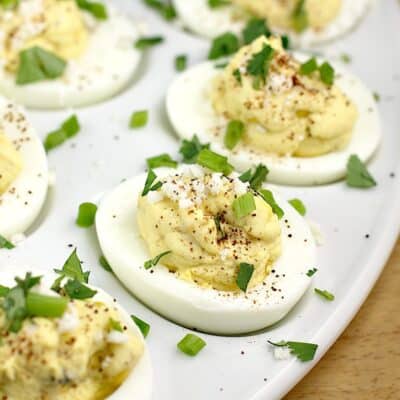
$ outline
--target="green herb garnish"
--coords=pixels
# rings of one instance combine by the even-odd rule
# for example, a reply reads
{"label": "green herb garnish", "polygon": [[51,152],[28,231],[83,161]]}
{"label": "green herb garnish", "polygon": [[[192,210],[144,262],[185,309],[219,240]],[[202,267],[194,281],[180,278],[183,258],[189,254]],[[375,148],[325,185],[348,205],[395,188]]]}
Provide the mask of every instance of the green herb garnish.
{"label": "green herb garnish", "polygon": [[279,206],[275,200],[273,194],[270,190],[263,189],[259,189],[259,193],[265,202],[271,206],[273,213],[277,215],[278,219],[280,219],[284,216],[284,212]]}
{"label": "green herb garnish", "polygon": [[150,325],[144,321],[137,317],[133,315],[131,315],[131,317],[135,324],[137,325],[141,332],[144,338],[146,338],[148,335],[150,331]]}
{"label": "green herb garnish", "polygon": [[95,217],[97,212],[97,205],[94,204],[89,202],[85,202],[85,203],[80,204],[77,217],[76,222],[77,225],[83,228],[85,228],[89,227],[93,225],[95,221]]}
{"label": "green herb garnish", "polygon": [[256,206],[253,194],[249,192],[237,198],[233,201],[232,207],[236,218],[239,219],[247,216],[256,210]]}
{"label": "green herb garnish", "polygon": [[288,341],[283,341],[276,343],[269,341],[267,342],[273,346],[280,347],[286,347],[290,349],[291,354],[295,355],[300,361],[305,362],[313,360],[318,347],[318,345],[316,344],[300,342]]}
{"label": "green herb garnish", "polygon": [[335,296],[331,293],[325,290],[321,290],[321,289],[316,288],[315,287],[314,292],[325,299],[329,301],[333,301],[335,298]]}
{"label": "green herb garnish", "polygon": [[228,56],[236,52],[239,48],[239,40],[236,35],[230,32],[227,32],[217,37],[213,40],[211,48],[208,55],[208,60],[214,60],[223,57]]}
{"label": "green herb garnish", "polygon": [[176,168],[178,164],[179,163],[174,160],[173,160],[169,154],[164,153],[158,156],[151,157],[146,159],[147,165],[150,169],[153,169],[161,167],[165,167]]}
{"label": "green herb garnish", "polygon": [[76,299],[83,300],[91,298],[95,296],[97,292],[97,291],[93,290],[76,279],[72,279],[74,280],[70,280],[64,285],[63,289],[68,297],[72,299]]}
{"label": "green herb garnish", "polygon": [[99,20],[106,20],[108,17],[107,10],[104,4],[97,2],[85,0],[76,0],[78,7],[88,12],[94,17]]}
{"label": "green herb garnish", "polygon": [[173,6],[170,2],[170,1],[163,2],[159,0],[143,0],[146,5],[151,8],[159,12],[159,13],[164,19],[168,21],[173,20],[176,16],[176,12]]}
{"label": "green herb garnish", "polygon": [[350,55],[345,53],[344,53],[340,55],[340,59],[343,63],[347,64],[351,63],[352,59]]}
{"label": "green herb garnish", "polygon": [[232,73],[236,80],[241,86],[242,83],[242,77],[241,73],[239,69],[235,69]]}
{"label": "green herb garnish", "polygon": [[143,127],[147,125],[148,119],[148,111],[146,110],[142,110],[140,111],[136,111],[132,113],[130,120],[129,126],[130,128],[135,129]]}
{"label": "green herb garnish", "polygon": [[307,61],[300,66],[300,71],[299,71],[301,75],[309,75],[314,72],[318,70],[318,65],[317,61],[315,57],[313,57]]}
{"label": "green herb garnish", "polygon": [[309,270],[308,270],[306,274],[308,277],[312,277],[318,270],[317,268],[313,268]]}
{"label": "green herb garnish", "polygon": [[248,74],[254,77],[253,86],[255,90],[261,89],[261,83],[265,84],[266,79],[268,75],[270,63],[272,60],[275,52],[273,48],[269,45],[265,44],[263,48],[260,52],[253,54],[252,58],[249,61],[246,68]]}
{"label": "green herb garnish", "polygon": [[197,161],[198,154],[204,149],[209,149],[210,144],[203,144],[201,143],[196,135],[194,135],[192,139],[190,141],[185,139],[182,142],[179,152],[183,157],[183,162],[189,164],[196,163]]}
{"label": "green herb garnish", "polygon": [[47,51],[40,47],[35,46],[19,52],[19,67],[16,76],[16,81],[17,85],[23,85],[37,82],[45,80],[55,79],[63,75],[65,69],[67,64],[65,61],[56,55]]}
{"label": "green herb garnish", "polygon": [[144,263],[144,267],[146,270],[151,268],[157,265],[162,258],[167,255],[172,253],[173,252],[169,250],[159,254],[155,258],[148,260]]}
{"label": "green herb garnish", "polygon": [[60,128],[52,132],[47,135],[44,141],[44,147],[47,152],[59,146],[69,139],[75,136],[80,130],[80,125],[78,119],[76,115],[73,115],[63,122]]}
{"label": "green herb garnish", "polygon": [[220,215],[218,215],[214,217],[214,220],[217,232],[217,240],[223,240],[227,238],[227,235],[222,228],[221,223],[222,219]]}
{"label": "green herb garnish", "polygon": [[206,148],[205,148],[199,152],[197,159],[198,164],[215,172],[220,172],[225,175],[229,175],[233,171],[233,167],[228,163],[228,158],[212,151]]}
{"label": "green herb garnish", "polygon": [[261,36],[269,37],[271,36],[271,32],[269,28],[265,19],[252,18],[248,22],[246,26],[243,30],[242,33],[244,44],[250,44],[256,39]]}
{"label": "green herb garnish", "polygon": [[243,123],[241,121],[233,120],[228,123],[225,134],[224,141],[225,146],[230,150],[231,150],[238,144],[242,137],[244,133],[245,127]]}
{"label": "green herb garnish", "polygon": [[262,164],[260,164],[255,168],[254,172],[250,169],[241,175],[239,178],[242,182],[248,182],[250,186],[253,190],[258,191],[262,186],[262,185],[266,180],[266,178],[269,172],[269,169],[265,166]]}
{"label": "green herb garnish", "polygon": [[153,185],[154,182],[157,178],[157,176],[151,168],[148,172],[148,173],[144,187],[144,188],[141,195],[144,196],[145,196],[151,191],[157,191],[162,186],[162,182],[159,181],[157,182]]}
{"label": "green herb garnish", "polygon": [[251,264],[246,263],[242,263],[239,265],[239,269],[236,281],[238,287],[244,292],[248,291],[247,290],[248,285],[254,272],[254,266]]}
{"label": "green herb garnish", "polygon": [[68,303],[68,299],[61,297],[43,295],[38,293],[29,292],[26,297],[26,306],[27,314],[32,317],[57,318],[61,317],[64,313],[67,307]]}
{"label": "green herb garnish", "polygon": [[300,199],[295,198],[288,201],[297,212],[302,216],[304,216],[306,213],[306,208],[304,204]]}
{"label": "green herb garnish", "polygon": [[158,45],[164,42],[164,38],[161,36],[153,36],[151,37],[143,37],[139,39],[135,42],[135,48],[142,50],[145,49]]}
{"label": "green herb garnish", "polygon": [[211,8],[217,8],[229,5],[231,4],[230,0],[208,0],[208,6]]}
{"label": "green herb garnish", "polygon": [[328,62],[324,62],[319,68],[320,75],[321,81],[327,85],[332,85],[334,82],[335,76],[335,72],[333,68]]}
{"label": "green herb garnish", "polygon": [[195,356],[206,346],[206,342],[195,334],[187,334],[177,345],[178,349],[184,353],[185,354],[191,356]]}
{"label": "green herb garnish", "polygon": [[9,241],[4,237],[1,234],[0,236],[0,249],[4,248],[5,249],[12,249],[16,247]]}
{"label": "green herb garnish", "polygon": [[185,55],[178,55],[175,59],[175,67],[176,71],[181,72],[185,70],[187,66],[187,56]]}
{"label": "green herb garnish", "polygon": [[379,93],[375,92],[373,93],[373,97],[375,101],[376,102],[380,102],[381,96],[380,97]]}
{"label": "green herb garnish", "polygon": [[358,188],[369,188],[378,185],[373,177],[368,171],[364,163],[360,159],[357,155],[351,155],[348,161],[347,166],[347,172],[346,181],[348,186]]}
{"label": "green herb garnish", "polygon": [[308,15],[306,9],[306,4],[305,0],[298,0],[298,1],[294,10],[292,14],[292,26],[294,30],[298,33],[300,33],[307,29],[309,25]]}
{"label": "green herb garnish", "polygon": [[0,7],[3,7],[5,9],[12,9],[18,6],[20,0],[0,0]]}

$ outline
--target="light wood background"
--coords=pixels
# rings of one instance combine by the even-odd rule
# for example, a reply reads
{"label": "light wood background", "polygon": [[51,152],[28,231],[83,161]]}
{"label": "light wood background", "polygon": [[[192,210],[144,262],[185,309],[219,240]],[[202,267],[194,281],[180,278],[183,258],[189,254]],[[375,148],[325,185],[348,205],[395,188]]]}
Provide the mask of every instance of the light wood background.
{"label": "light wood background", "polygon": [[400,400],[400,239],[384,271],[368,299],[352,322],[337,342],[309,374],[286,396],[285,400]]}

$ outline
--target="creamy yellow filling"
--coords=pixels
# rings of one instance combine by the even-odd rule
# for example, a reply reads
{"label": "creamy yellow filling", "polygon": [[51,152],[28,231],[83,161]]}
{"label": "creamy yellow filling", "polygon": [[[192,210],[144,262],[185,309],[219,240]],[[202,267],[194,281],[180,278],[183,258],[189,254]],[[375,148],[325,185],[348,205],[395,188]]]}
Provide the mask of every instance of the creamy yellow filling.
{"label": "creamy yellow filling", "polygon": [[[302,157],[317,156],[342,149],[348,144],[358,117],[356,106],[336,85],[327,85],[321,81],[319,71],[306,76],[299,73],[301,64],[283,50],[280,39],[263,37],[244,47],[235,55],[229,64],[216,78],[209,93],[215,112],[231,120],[241,120],[245,125],[245,131],[242,143],[255,151],[280,155],[292,155]],[[245,71],[250,59],[266,45],[270,45],[274,50],[274,57],[270,64],[268,76],[265,83],[256,88],[254,84],[254,78]],[[240,71],[241,77],[240,83],[235,75],[235,71]]]}
{"label": "creamy yellow filling", "polygon": [[[267,19],[271,27],[285,29],[293,29],[293,15],[299,0],[232,0],[232,3],[237,5],[257,17]],[[308,26],[315,30],[323,29],[337,17],[340,11],[342,4],[342,0],[306,0],[304,5],[308,20]]]}
{"label": "creamy yellow filling", "polygon": [[0,132],[0,195],[6,192],[10,186],[15,180],[21,171],[22,169],[22,158],[15,146],[5,135]]}
{"label": "creamy yellow filling", "polygon": [[5,66],[8,71],[14,72],[18,69],[19,61],[19,53],[23,50],[34,46],[38,46],[66,60],[75,59],[83,54],[87,46],[89,34],[80,10],[77,5],[75,0],[23,0],[15,10],[0,11],[0,24],[3,37],[0,41],[0,58],[5,61]]}
{"label": "creamy yellow filling", "polygon": [[[202,178],[182,177],[176,179],[189,189],[187,193],[189,201],[194,196],[191,187],[195,190],[200,186],[208,193],[189,207],[181,205],[188,200],[171,199],[166,193],[169,183],[165,183],[160,195],[162,200],[155,202],[148,198],[152,196],[139,197],[138,204],[137,220],[140,233],[146,244],[152,258],[168,250],[172,252],[162,259],[162,263],[175,273],[177,277],[204,287],[227,291],[239,291],[236,280],[240,262],[254,265],[254,272],[248,288],[253,287],[261,283],[269,273],[275,260],[279,257],[281,249],[281,232],[279,222],[269,205],[259,197],[255,198],[256,210],[246,217],[237,219],[232,209],[233,200],[238,196],[235,192],[235,183],[221,176],[207,174]],[[213,183],[221,187],[217,194],[207,190]],[[216,217],[219,221],[220,231],[217,226]]]}
{"label": "creamy yellow filling", "polygon": [[[121,385],[142,355],[144,350],[142,341],[128,330],[122,331],[125,339],[120,342],[110,342],[110,319],[121,321],[118,310],[111,306],[99,302],[89,301],[74,301],[67,312],[73,313],[78,322],[67,331],[61,329],[58,320],[39,318],[25,321],[20,332],[3,334],[0,349],[0,386],[2,393],[12,399],[49,400],[98,400],[103,399],[112,393]],[[4,313],[0,308],[0,332],[5,326]]]}

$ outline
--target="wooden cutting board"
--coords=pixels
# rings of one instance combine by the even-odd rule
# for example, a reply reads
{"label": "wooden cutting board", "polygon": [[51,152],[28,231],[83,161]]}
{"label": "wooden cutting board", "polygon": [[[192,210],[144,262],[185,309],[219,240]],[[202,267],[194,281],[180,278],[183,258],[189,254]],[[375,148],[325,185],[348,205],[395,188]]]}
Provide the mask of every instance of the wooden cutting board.
{"label": "wooden cutting board", "polygon": [[317,399],[326,400],[400,400],[400,242],[399,240],[384,271],[368,299],[350,325],[336,343],[310,373],[286,396],[284,400],[313,400]]}

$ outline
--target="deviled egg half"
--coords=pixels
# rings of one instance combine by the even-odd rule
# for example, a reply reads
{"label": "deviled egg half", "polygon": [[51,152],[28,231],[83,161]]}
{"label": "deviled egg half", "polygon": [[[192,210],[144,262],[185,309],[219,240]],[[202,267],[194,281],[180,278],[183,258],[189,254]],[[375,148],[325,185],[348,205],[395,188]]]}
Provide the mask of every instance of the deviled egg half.
{"label": "deviled egg half", "polygon": [[316,250],[314,240],[307,223],[288,203],[266,188],[253,189],[243,177],[235,173],[224,157],[204,148],[199,157],[199,161],[220,172],[214,172],[198,165],[182,166],[176,169],[162,168],[123,182],[100,202],[96,218],[96,227],[102,251],[116,275],[133,294],[162,315],[185,326],[216,334],[237,334],[254,331],[268,326],[282,319],[300,299],[310,284],[310,277],[306,274],[316,264]]}
{"label": "deviled egg half", "polygon": [[239,50],[223,69],[219,68],[212,62],[205,62],[190,69],[178,77],[171,85],[168,91],[166,105],[170,120],[178,135],[185,140],[196,134],[202,142],[209,142],[215,151],[226,155],[238,170],[243,171],[259,163],[267,165],[270,170],[269,180],[275,183],[305,185],[322,184],[337,180],[345,176],[347,162],[351,154],[357,154],[364,163],[371,157],[379,144],[381,135],[379,115],[372,92],[358,79],[339,66],[300,53],[290,54],[284,50],[280,38],[262,36]]}
{"label": "deviled egg half", "polygon": [[273,31],[278,33],[287,34],[294,45],[310,45],[332,40],[350,31],[362,18],[368,10],[371,4],[371,0],[291,0],[284,1],[280,0],[240,0],[220,1],[198,0],[173,0],[177,12],[186,27],[197,34],[209,38],[214,38],[229,31],[239,33],[244,29],[248,21],[253,19],[265,19]]}
{"label": "deviled egg half", "polygon": [[10,102],[0,97],[0,235],[10,240],[15,235],[23,233],[31,226],[39,214],[45,201],[49,182],[47,159],[42,143],[38,137],[35,130],[27,119],[21,108]]}
{"label": "deviled egg half", "polygon": [[[102,290],[83,283],[75,277],[64,275],[62,284],[56,280],[53,284],[54,276],[41,270],[30,271],[19,268],[3,266],[0,281],[0,335],[2,342],[0,349],[0,395],[4,398],[12,400],[27,399],[35,400],[58,399],[100,400],[104,399],[123,400],[131,398],[148,400],[151,396],[152,384],[152,375],[150,359],[142,334],[129,315],[115,300]],[[19,272],[18,277],[14,279],[16,268]],[[71,274],[71,264],[67,268]]]}
{"label": "deviled egg half", "polygon": [[69,0],[21,0],[0,5],[0,57],[2,61],[0,71],[0,93],[24,105],[34,108],[59,108],[88,105],[111,97],[126,87],[133,77],[140,60],[140,52],[134,48],[134,43],[138,36],[138,30],[133,21],[118,12],[110,3],[93,2]]}

